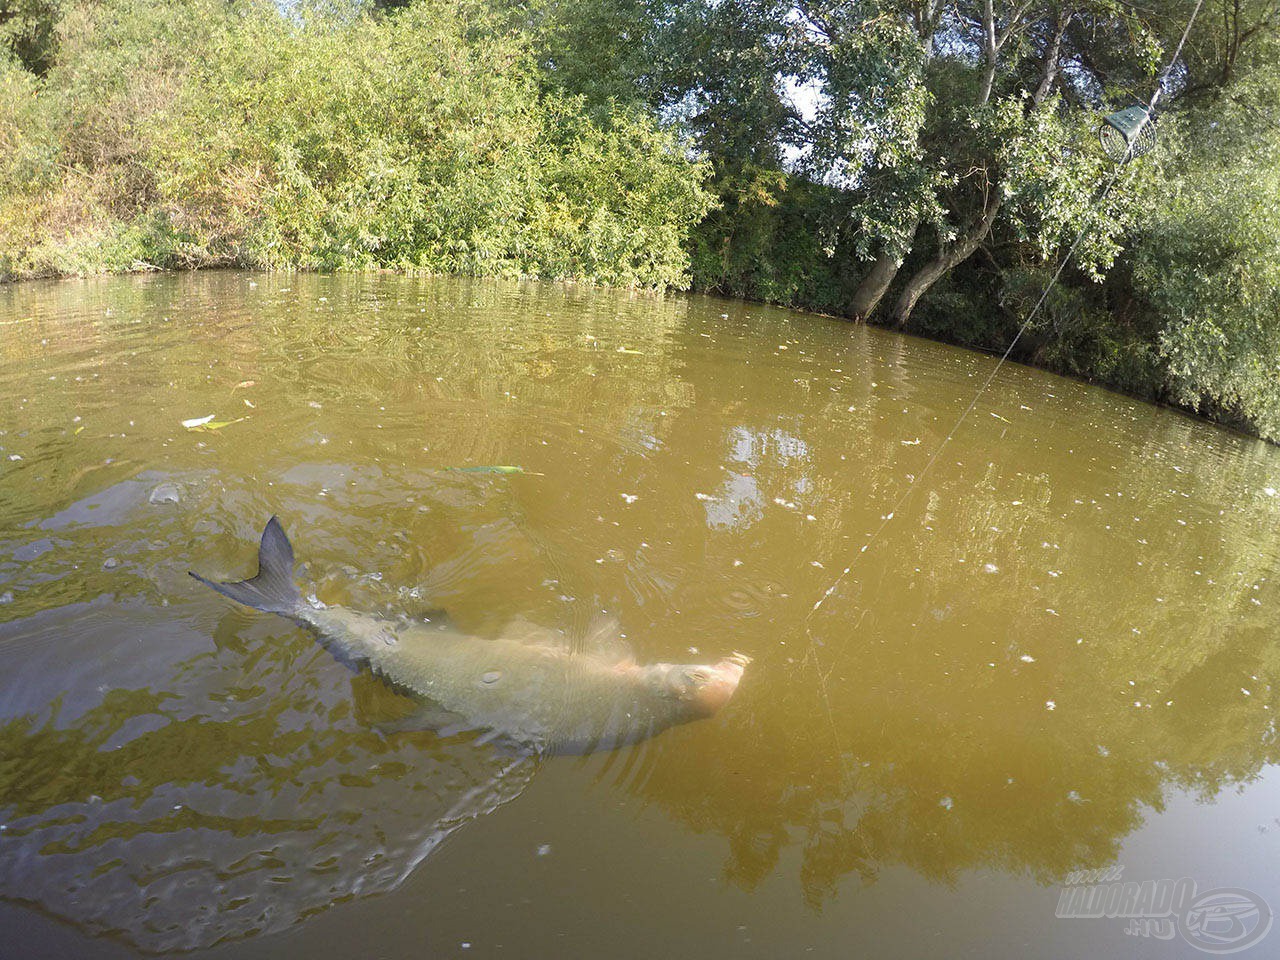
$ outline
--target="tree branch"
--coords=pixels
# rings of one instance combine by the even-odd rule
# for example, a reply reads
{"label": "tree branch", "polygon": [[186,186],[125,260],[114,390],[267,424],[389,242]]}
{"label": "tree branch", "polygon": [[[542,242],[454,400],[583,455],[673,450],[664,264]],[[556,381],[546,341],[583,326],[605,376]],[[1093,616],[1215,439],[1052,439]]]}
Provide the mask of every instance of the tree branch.
{"label": "tree branch", "polygon": [[1072,11],[1061,18],[1052,40],[1046,52],[1040,83],[1032,98],[1033,107],[1039,107],[1048,95],[1058,74],[1059,66],[1059,58],[1063,37],[1074,15]]}

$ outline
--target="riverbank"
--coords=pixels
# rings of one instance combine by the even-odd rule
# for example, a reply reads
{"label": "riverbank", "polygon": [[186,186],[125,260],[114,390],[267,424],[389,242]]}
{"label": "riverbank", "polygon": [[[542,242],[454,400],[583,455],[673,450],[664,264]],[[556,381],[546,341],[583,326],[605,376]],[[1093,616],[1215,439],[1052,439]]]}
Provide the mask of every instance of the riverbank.
{"label": "riverbank", "polygon": [[[1246,422],[1224,416],[1215,416],[1150,392],[1144,393],[1037,362],[1031,357],[1015,353],[1007,362],[1023,367],[1043,371],[1177,413],[1251,439],[1262,439],[1274,445],[1276,438],[1262,436]],[[998,358],[1004,354],[1007,344],[989,348],[982,345],[915,331],[903,331],[875,322],[863,323],[830,311],[814,310],[745,297],[727,297],[711,294],[731,301],[768,308],[778,307],[817,318],[832,320],[856,326],[865,326],[896,333],[926,342],[943,344]],[[535,277],[467,277],[430,271],[382,268],[330,271],[338,276],[385,275],[419,279],[490,280],[523,280],[575,289],[597,289],[604,293],[617,292],[619,288],[572,279],[550,281]],[[175,275],[215,272],[244,272],[243,268],[220,265],[202,269],[163,269],[149,265],[90,274],[71,273],[0,280],[0,290],[42,281],[91,280],[118,276]],[[672,297],[701,294],[701,291],[666,291],[658,289],[629,288],[631,293],[655,298],[656,302]],[[325,276],[325,271],[270,270],[247,271],[264,277]]]}
{"label": "riverbank", "polygon": [[[0,22],[0,279],[174,269],[361,270],[544,280],[717,294],[842,316],[981,350],[1003,353],[1038,300],[1072,236],[1084,238],[1013,356],[1022,362],[1188,410],[1269,439],[1280,439],[1280,133],[1252,104],[1274,101],[1280,85],[1267,29],[1249,35],[1253,51],[1205,87],[1167,90],[1155,152],[1113,168],[1097,147],[1097,127],[1109,106],[1096,91],[1120,86],[1111,66],[1103,84],[1079,66],[1104,53],[1107,64],[1129,64],[1134,51],[1096,51],[1092,36],[1115,36],[1112,10],[1093,26],[1063,33],[1056,5],[1037,1],[1013,25],[1028,41],[981,79],[965,37],[938,23],[935,38],[891,30],[897,11],[827,26],[862,39],[846,48],[797,35],[790,17],[740,2],[684,5],[673,19],[621,0],[526,5],[494,0],[319,7],[195,0],[73,0]],[[1182,78],[1218,77],[1194,44],[1178,67]],[[1171,26],[1133,14],[1132,27],[1158,45]],[[872,84],[887,94],[872,104],[858,93]],[[1140,70],[1124,89],[1149,86]]]}

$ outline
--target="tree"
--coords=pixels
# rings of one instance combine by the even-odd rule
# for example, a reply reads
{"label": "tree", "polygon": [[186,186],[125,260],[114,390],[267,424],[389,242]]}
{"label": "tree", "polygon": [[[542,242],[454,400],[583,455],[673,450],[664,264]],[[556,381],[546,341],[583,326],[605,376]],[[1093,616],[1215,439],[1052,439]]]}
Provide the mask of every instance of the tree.
{"label": "tree", "polygon": [[320,2],[292,8],[288,17],[267,1],[232,6],[220,0],[100,0],[68,7],[59,27],[58,57],[39,82],[22,68],[0,63],[0,87],[14,95],[0,106],[0,186],[0,277],[217,264],[322,269],[382,266],[473,275],[569,278],[626,286],[681,287],[689,285],[687,235],[709,207],[705,165],[689,158],[685,143],[644,110],[619,106],[595,116],[580,97],[547,94],[528,33],[512,29],[510,11],[467,0],[445,6],[418,4],[394,11],[342,10],[333,18]]}
{"label": "tree", "polygon": [[[1024,87],[992,104],[992,96],[1003,53],[1019,47],[1019,40],[1031,41],[1035,24],[1029,2],[1017,7],[998,22],[993,0],[983,0],[981,14],[982,56],[977,94],[972,109],[953,108],[955,121],[968,120],[970,129],[986,136],[965,139],[982,147],[971,159],[971,177],[952,170],[958,184],[969,180],[969,191],[981,196],[967,224],[943,229],[939,249],[904,283],[891,314],[895,326],[905,326],[919,299],[944,275],[973,254],[988,236],[1007,201],[1019,190],[1043,188],[1054,178],[1068,190],[1080,188],[1078,183],[1062,183],[1041,148],[1050,136],[1059,143],[1069,138],[1068,125],[1054,123],[1040,112],[1058,77],[1063,36],[1074,14],[1053,8],[1039,11],[1048,21],[1042,46],[1029,41],[1025,46],[1039,62],[1039,77],[1033,93]],[[1012,73],[1019,66],[1016,55],[1010,55]],[[1018,166],[1017,159],[1032,161]],[[1084,173],[1093,172],[1086,163]]]}
{"label": "tree", "polygon": [[813,147],[807,172],[811,176],[830,180],[847,191],[852,202],[846,214],[856,226],[856,258],[872,264],[849,303],[849,313],[860,320],[872,316],[909,252],[921,222],[937,222],[943,214],[936,201],[937,173],[926,164],[920,139],[933,98],[926,76],[943,10],[940,0],[926,0],[899,5],[830,3],[819,0],[801,6],[800,32],[806,51],[807,78],[823,90],[812,132]]}
{"label": "tree", "polygon": [[43,74],[53,61],[57,43],[56,28],[63,10],[63,0],[0,0],[0,46],[8,47],[25,68],[36,74]]}
{"label": "tree", "polygon": [[1280,203],[1280,118],[1274,105],[1280,101],[1280,72],[1272,57],[1259,57],[1252,65],[1238,64],[1233,82],[1188,116],[1179,176],[1167,182],[1143,222],[1134,246],[1134,294],[1158,322],[1158,345],[1170,400],[1246,425],[1267,437],[1280,438]]}

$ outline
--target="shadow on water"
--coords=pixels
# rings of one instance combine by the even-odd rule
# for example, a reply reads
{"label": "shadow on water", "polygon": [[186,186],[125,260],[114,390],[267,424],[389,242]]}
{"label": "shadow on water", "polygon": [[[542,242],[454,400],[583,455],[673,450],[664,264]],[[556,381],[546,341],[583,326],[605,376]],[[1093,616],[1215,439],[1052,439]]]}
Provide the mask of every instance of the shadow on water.
{"label": "shadow on water", "polygon": [[[536,774],[535,764],[465,738],[377,731],[408,707],[368,674],[353,674],[285,621],[231,610],[184,575],[240,576],[266,516],[286,518],[305,580],[327,602],[409,617],[443,606],[470,632],[490,636],[515,615],[576,632],[603,608],[617,614],[642,662],[745,652],[755,659],[733,700],[717,719],[672,730],[641,746],[582,759],[553,758],[665,813],[670,826],[724,838],[723,876],[735,890],[759,891],[776,878],[815,911],[840,895],[840,886],[902,866],[945,887],[980,869],[1052,883],[1070,870],[1111,864],[1123,842],[1179,793],[1209,801],[1277,763],[1279,553],[1270,534],[1280,516],[1275,451],[1072,383],[1009,367],[946,455],[865,555],[858,550],[971,398],[989,360],[895,336],[711,301],[381,278],[225,276],[0,291],[0,307],[30,318],[0,342],[0,388],[21,401],[0,431],[0,721],[0,894],[152,951],[181,950],[283,929],[332,905],[392,888],[450,834],[516,798]],[[215,433],[186,433],[183,418],[249,416]],[[804,629],[812,603],[855,556],[855,570]],[[450,467],[522,464],[523,474],[467,474]]]}
{"label": "shadow on water", "polygon": [[[352,672],[283,620],[230,609],[186,578],[183,543],[232,538],[241,525],[227,507],[262,517],[268,507],[251,485],[231,490],[209,473],[141,471],[7,531],[0,563],[25,600],[37,594],[43,603],[86,593],[97,600],[58,605],[0,624],[0,651],[6,662],[0,730],[0,895],[152,952],[180,951],[282,930],[332,905],[393,889],[451,833],[518,796],[534,772],[537,759],[474,746],[468,736],[443,739],[428,731],[380,732],[383,723],[401,718],[411,703],[365,671]],[[278,481],[284,488],[333,486],[340,508],[427,510],[445,528],[412,544],[396,533],[371,551],[354,516],[343,520],[325,502],[295,508],[327,532],[311,586],[331,601],[353,599],[373,609],[410,615],[502,576],[511,589],[512,572],[531,556],[484,479],[431,473],[385,482],[379,471],[319,462],[294,464]],[[344,559],[381,553],[382,568],[357,569]]]}
{"label": "shadow on water", "polygon": [[[175,636],[172,620],[137,606],[96,604],[58,610],[4,626],[2,644],[45,653],[28,661],[19,674],[24,699],[50,706],[9,716],[0,726],[0,805],[5,813],[0,895],[35,904],[95,932],[115,934],[149,951],[187,950],[234,938],[282,930],[335,903],[392,889],[450,833],[518,796],[533,772],[534,760],[438,739],[428,732],[380,736],[375,723],[394,709],[380,683],[364,673],[344,684],[309,639],[228,613],[213,630],[216,648],[151,666],[171,679],[164,686],[128,687],[114,685],[111,665],[143,652],[191,648],[194,637]],[[51,671],[53,651],[61,664],[93,663],[67,688],[67,669]],[[112,646],[100,642],[104,622],[119,641]]]}

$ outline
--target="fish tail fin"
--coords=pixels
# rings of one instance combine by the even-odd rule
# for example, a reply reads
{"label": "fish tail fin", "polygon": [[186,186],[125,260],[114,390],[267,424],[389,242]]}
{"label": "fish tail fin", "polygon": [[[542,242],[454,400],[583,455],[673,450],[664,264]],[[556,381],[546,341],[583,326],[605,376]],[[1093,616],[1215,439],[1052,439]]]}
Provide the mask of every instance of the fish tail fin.
{"label": "fish tail fin", "polygon": [[264,529],[259,546],[259,569],[256,577],[236,582],[215,582],[190,571],[191,576],[205,585],[237,602],[258,610],[289,616],[294,615],[303,605],[301,592],[293,579],[294,557],[292,546],[277,517],[272,516]]}

